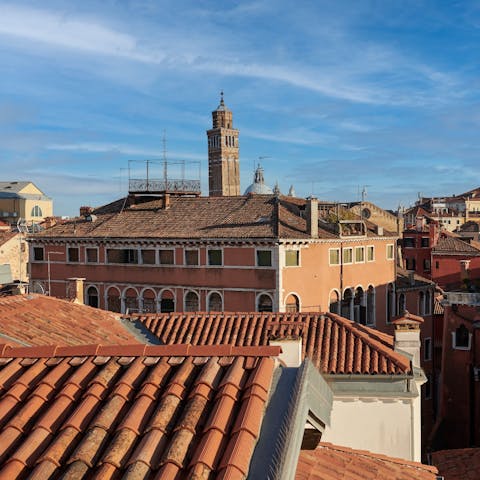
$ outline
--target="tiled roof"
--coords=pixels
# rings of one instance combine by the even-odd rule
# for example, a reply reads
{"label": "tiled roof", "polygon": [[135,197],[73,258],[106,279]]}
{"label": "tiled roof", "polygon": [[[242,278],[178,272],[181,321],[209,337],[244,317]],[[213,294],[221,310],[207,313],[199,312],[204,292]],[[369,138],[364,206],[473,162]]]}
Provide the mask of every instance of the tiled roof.
{"label": "tiled roof", "polygon": [[450,255],[459,255],[480,256],[480,250],[466,242],[456,237],[449,235],[441,235],[437,243],[432,250],[434,254]]}
{"label": "tiled roof", "polygon": [[241,348],[226,346],[211,347],[171,346],[149,346],[136,344],[131,346],[40,347],[13,349],[0,345],[0,478],[11,479],[36,478],[161,479],[165,480],[198,479],[246,479],[254,447],[258,438],[275,368],[275,358],[279,352],[279,347]]}
{"label": "tiled roof", "polygon": [[[431,281],[431,280],[420,275],[415,272],[399,267],[397,267],[396,286],[401,289],[406,287],[406,289],[411,288],[426,287],[435,285],[435,282]],[[413,286],[410,280],[410,274],[413,273]]]}
{"label": "tiled roof", "polygon": [[17,232],[7,231],[0,231],[0,245],[2,245],[4,244],[13,238],[17,235]]}
{"label": "tiled roof", "polygon": [[458,449],[437,451],[432,453],[432,462],[438,469],[440,475],[444,476],[445,480],[478,480],[480,473],[480,448],[467,448],[463,449]]}
{"label": "tiled roof", "polygon": [[0,297],[0,342],[22,343],[28,345],[47,345],[53,343],[63,345],[76,345],[88,343],[116,344],[135,343],[136,339],[122,324],[114,313],[74,303],[68,301],[36,294]]}
{"label": "tiled roof", "polygon": [[[188,197],[170,196],[169,208],[163,208],[164,200],[158,199],[134,203],[130,196],[93,210],[94,221],[89,221],[83,217],[71,220],[38,233],[35,237],[87,237],[187,239],[198,239],[209,238],[218,239],[233,238],[244,239],[309,238],[306,221],[304,217],[305,200],[292,202],[289,197],[276,197],[272,195],[250,195],[227,197]],[[337,234],[331,231],[320,223],[319,230],[319,238],[327,239],[338,238]],[[377,235],[369,230],[368,235]],[[384,236],[390,236],[390,232],[385,232]]]}
{"label": "tiled roof", "polygon": [[436,480],[437,468],[415,462],[360,450],[356,450],[346,447],[338,446],[327,443],[320,443],[316,450],[301,450],[295,480],[389,480]]}
{"label": "tiled roof", "polygon": [[393,340],[391,336],[353,322],[334,314],[304,313],[195,313],[150,314],[129,316],[134,321],[139,321],[165,344],[188,343],[194,345],[208,345],[229,344],[243,346],[268,345],[269,339],[276,338],[302,337],[302,348],[303,358],[308,357],[322,373],[343,374],[403,374],[411,371],[410,362],[406,357],[393,350]]}

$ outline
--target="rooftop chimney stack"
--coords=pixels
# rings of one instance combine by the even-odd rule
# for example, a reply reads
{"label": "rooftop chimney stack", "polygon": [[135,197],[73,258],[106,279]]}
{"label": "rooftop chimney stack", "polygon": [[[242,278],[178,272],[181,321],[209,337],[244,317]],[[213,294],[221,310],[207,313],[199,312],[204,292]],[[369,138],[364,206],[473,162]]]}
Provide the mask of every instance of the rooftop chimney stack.
{"label": "rooftop chimney stack", "polygon": [[67,299],[71,300],[75,303],[80,304],[84,304],[84,284],[85,278],[72,277],[67,279]]}
{"label": "rooftop chimney stack", "polygon": [[318,199],[313,196],[307,198],[306,208],[306,212],[307,232],[312,238],[318,238],[318,221],[319,217],[318,210]]}
{"label": "rooftop chimney stack", "polygon": [[414,367],[420,367],[420,349],[421,345],[420,338],[420,327],[424,320],[422,317],[414,315],[405,310],[402,316],[398,317],[392,322],[395,326],[394,337],[394,350],[404,352],[412,356],[412,363]]}

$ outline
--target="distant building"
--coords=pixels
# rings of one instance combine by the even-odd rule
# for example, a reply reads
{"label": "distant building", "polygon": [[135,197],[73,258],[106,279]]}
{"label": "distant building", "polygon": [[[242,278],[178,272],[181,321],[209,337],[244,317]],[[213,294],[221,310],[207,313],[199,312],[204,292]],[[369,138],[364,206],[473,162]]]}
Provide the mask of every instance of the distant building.
{"label": "distant building", "polygon": [[16,224],[21,219],[30,222],[41,223],[44,219],[53,215],[53,203],[51,198],[45,195],[34,183],[27,181],[13,181],[11,182],[0,182],[0,218],[12,224]]}
{"label": "distant building", "polygon": [[257,194],[270,195],[274,193],[271,187],[265,184],[264,175],[264,170],[259,164],[254,173],[254,180],[252,184],[248,186],[243,195],[253,194]]}
{"label": "distant building", "polygon": [[225,105],[222,91],[220,103],[216,110],[212,112],[212,128],[207,131],[208,145],[209,185],[209,196],[235,196],[240,195],[240,178],[238,130],[233,128],[233,114]]}

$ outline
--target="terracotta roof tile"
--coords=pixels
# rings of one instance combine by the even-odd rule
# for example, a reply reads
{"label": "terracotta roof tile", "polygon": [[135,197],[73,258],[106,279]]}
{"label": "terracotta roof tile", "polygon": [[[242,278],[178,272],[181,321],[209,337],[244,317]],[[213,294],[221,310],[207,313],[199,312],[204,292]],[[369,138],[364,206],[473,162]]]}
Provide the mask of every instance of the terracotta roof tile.
{"label": "terracotta roof tile", "polygon": [[294,480],[386,480],[436,480],[437,468],[415,462],[360,450],[353,449],[321,442],[315,450],[301,450]]}
{"label": "terracotta roof tile", "polygon": [[368,327],[356,323],[334,314],[304,313],[207,313],[196,312],[180,314],[157,314],[133,315],[129,317],[132,321],[140,321],[165,344],[172,346],[188,342],[194,345],[222,345],[223,349],[230,345],[235,345],[243,348],[243,355],[249,355],[248,348],[268,344],[271,338],[301,337],[303,357],[309,357],[322,373],[343,374],[403,374],[411,371],[410,362],[406,357],[393,350],[393,337]]}
{"label": "terracotta roof tile", "polygon": [[[135,204],[132,197],[123,198],[94,210],[96,220],[92,222],[82,218],[77,218],[52,227],[32,236],[37,239],[57,237],[64,238],[75,237],[90,238],[94,237],[127,238],[200,239],[238,239],[309,238],[305,216],[305,200],[282,196],[277,198],[273,195],[248,195],[227,197],[200,197],[170,196],[170,205],[167,209],[163,208],[163,199],[137,198]],[[319,238],[328,239],[338,238],[335,227],[320,221],[319,230]],[[371,231],[374,225],[368,222],[368,235],[377,235]],[[384,236],[391,236],[392,232],[385,232]]]}
{"label": "terracotta roof tile", "polygon": [[51,344],[62,345],[77,345],[90,343],[117,344],[137,343],[136,339],[120,322],[116,314],[109,312],[51,297],[35,294],[0,297],[0,341],[10,343],[8,339],[13,339],[26,345],[44,345],[46,349],[52,349]]}
{"label": "terracotta roof tile", "polygon": [[476,256],[480,256],[480,250],[472,245],[464,241],[449,234],[441,234],[437,244],[433,247],[432,252],[433,254],[448,255],[459,255]]}
{"label": "terracotta roof tile", "polygon": [[[253,450],[257,441],[275,367],[274,358],[281,352],[278,347],[256,347],[174,346],[147,347],[143,350],[109,346],[107,352],[102,346],[87,346],[81,347],[4,349],[0,371],[4,387],[0,395],[0,445],[3,453],[0,457],[0,478],[84,478],[171,478],[177,480],[185,478],[235,478],[231,474],[246,476]],[[82,357],[82,347],[86,356]]]}
{"label": "terracotta roof tile", "polygon": [[439,469],[439,474],[445,477],[445,480],[478,480],[480,469],[480,448],[467,448],[465,449],[458,449],[437,451],[432,453],[432,462]]}

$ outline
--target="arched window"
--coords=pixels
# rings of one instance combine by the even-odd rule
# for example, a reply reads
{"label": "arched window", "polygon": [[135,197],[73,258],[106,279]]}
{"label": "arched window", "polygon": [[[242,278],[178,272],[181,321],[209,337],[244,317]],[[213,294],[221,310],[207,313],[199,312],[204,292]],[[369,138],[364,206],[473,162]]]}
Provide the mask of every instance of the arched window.
{"label": "arched window", "polygon": [[430,315],[432,311],[432,292],[429,290],[428,289],[425,293],[425,315]]}
{"label": "arched window", "polygon": [[387,313],[386,311],[387,317],[387,323],[390,323],[392,319],[395,314],[395,291],[394,287],[392,283],[389,283],[387,287],[386,296],[387,296],[386,301],[387,299],[386,305]]}
{"label": "arched window", "polygon": [[91,286],[87,289],[86,293],[87,297],[87,305],[92,306],[90,307],[98,308],[99,306],[99,296],[96,287],[92,286]]}
{"label": "arched window", "polygon": [[404,293],[400,293],[398,297],[398,306],[397,315],[403,315],[406,310],[406,298]]}
{"label": "arched window", "polygon": [[340,296],[338,291],[334,290],[330,293],[329,307],[329,311],[332,313],[339,314],[340,312]]}
{"label": "arched window", "polygon": [[354,321],[363,325],[367,324],[366,323],[366,308],[365,295],[362,287],[358,287],[355,289],[354,302]]}
{"label": "arched window", "polygon": [[128,288],[130,289],[127,289],[124,295],[125,296],[124,300],[125,304],[125,312],[128,313],[136,313],[139,311],[138,298],[138,294],[136,290],[132,288]]}
{"label": "arched window", "polygon": [[169,290],[165,290],[161,292],[160,303],[160,312],[164,313],[168,313],[176,311],[175,310],[175,306],[174,293]]}
{"label": "arched window", "polygon": [[420,315],[424,315],[425,313],[425,295],[423,291],[419,292],[419,303],[418,314]]}
{"label": "arched window", "polygon": [[190,291],[185,296],[185,308],[184,310],[188,312],[192,312],[199,311],[199,298],[196,292]]}
{"label": "arched window", "polygon": [[351,289],[346,289],[344,292],[342,301],[341,310],[341,314],[344,318],[351,319],[353,306],[353,293]]}
{"label": "arched window", "polygon": [[376,309],[375,300],[375,289],[371,284],[368,288],[367,293],[367,325],[374,325],[375,323],[375,307]]}
{"label": "arched window", "polygon": [[208,297],[208,302],[207,307],[209,312],[219,312],[223,310],[223,303],[222,298],[220,294],[216,292],[212,292]]}
{"label": "arched window", "polygon": [[286,312],[292,313],[299,312],[300,305],[299,300],[299,299],[296,295],[292,294],[291,294],[287,297],[286,302]]}
{"label": "arched window", "polygon": [[258,297],[257,307],[257,311],[260,312],[272,312],[273,310],[273,304],[272,299],[269,295],[265,294],[263,294]]}
{"label": "arched window", "polygon": [[120,293],[118,289],[114,287],[110,287],[107,292],[107,310],[119,313],[121,312],[121,302]]}
{"label": "arched window", "polygon": [[156,311],[156,303],[155,298],[156,296],[154,291],[150,289],[148,289],[143,292],[142,297],[142,312],[145,313],[155,313]]}
{"label": "arched window", "polygon": [[34,217],[42,217],[42,212],[41,208],[37,205],[36,205],[32,208],[31,212],[31,216]]}

